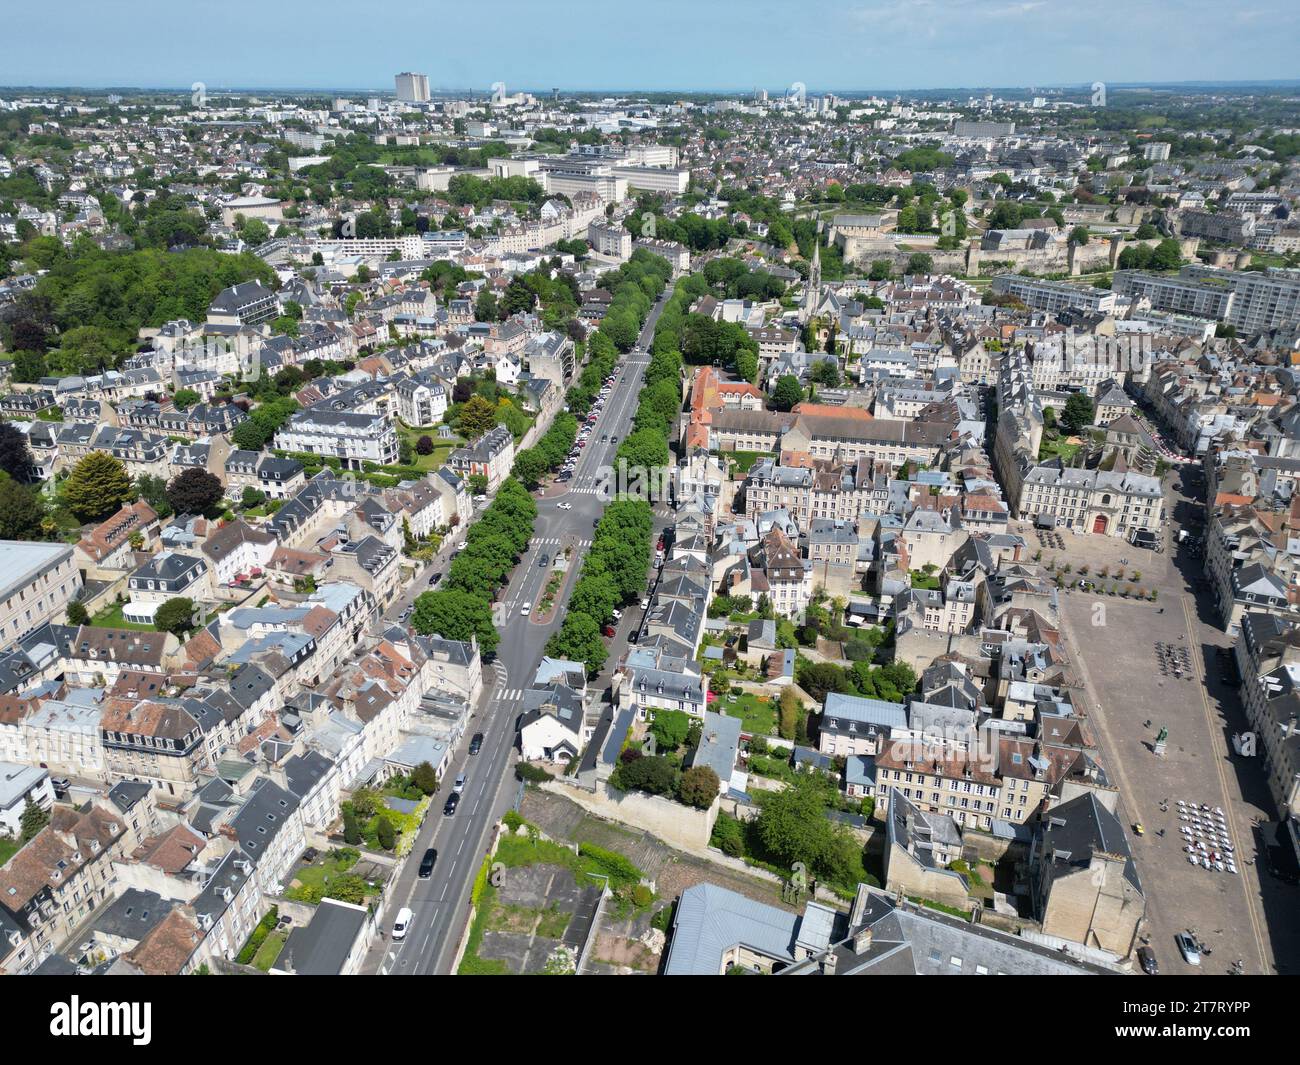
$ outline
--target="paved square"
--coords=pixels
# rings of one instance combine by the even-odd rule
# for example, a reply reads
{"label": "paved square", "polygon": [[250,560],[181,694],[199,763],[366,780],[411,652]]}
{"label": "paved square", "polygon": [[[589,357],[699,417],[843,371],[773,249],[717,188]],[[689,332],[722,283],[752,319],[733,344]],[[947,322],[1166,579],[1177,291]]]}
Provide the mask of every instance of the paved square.
{"label": "paved square", "polygon": [[[1173,943],[1173,934],[1191,927],[1212,951],[1198,971],[1222,975],[1240,957],[1247,973],[1273,972],[1274,952],[1258,899],[1257,868],[1245,863],[1254,858],[1256,841],[1251,822],[1265,813],[1242,799],[1227,742],[1228,727],[1205,689],[1201,627],[1191,612],[1191,602],[1171,587],[1156,605],[1074,592],[1064,597],[1063,616],[1077,675],[1086,682],[1091,701],[1090,719],[1106,765],[1121,794],[1120,815],[1126,825],[1141,821],[1146,834],[1129,838],[1147,898],[1148,936],[1164,973],[1198,972],[1183,962]],[[1210,870],[1188,862],[1177,800],[1224,810],[1227,835],[1236,850],[1238,875]],[[1164,756],[1152,752],[1160,728],[1170,730]],[[1186,663],[1192,671],[1174,676]]]}

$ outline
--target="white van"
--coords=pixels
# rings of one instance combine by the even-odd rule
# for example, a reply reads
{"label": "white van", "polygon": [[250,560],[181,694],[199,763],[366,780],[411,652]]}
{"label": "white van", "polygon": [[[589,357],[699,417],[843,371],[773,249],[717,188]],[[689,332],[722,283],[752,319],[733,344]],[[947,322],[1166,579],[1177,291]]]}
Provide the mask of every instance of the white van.
{"label": "white van", "polygon": [[396,941],[404,938],[413,918],[413,911],[408,907],[402,907],[399,911],[394,922],[392,930],[392,939]]}

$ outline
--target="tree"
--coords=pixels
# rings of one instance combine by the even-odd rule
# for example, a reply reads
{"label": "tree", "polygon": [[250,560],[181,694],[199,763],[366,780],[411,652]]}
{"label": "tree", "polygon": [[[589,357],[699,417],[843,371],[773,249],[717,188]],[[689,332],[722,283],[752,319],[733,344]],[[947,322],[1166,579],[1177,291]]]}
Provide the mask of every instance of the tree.
{"label": "tree", "polygon": [[38,805],[28,796],[20,820],[21,841],[25,844],[35,837],[50,821],[50,813]]}
{"label": "tree", "polygon": [[412,775],[412,784],[426,795],[431,795],[437,790],[438,782],[436,771],[428,761],[423,761],[414,768]]}
{"label": "tree", "polygon": [[547,464],[537,448],[528,448],[518,453],[511,474],[520,481],[531,488],[539,484],[547,469]]}
{"label": "tree", "polygon": [[375,828],[377,841],[383,850],[393,850],[396,843],[396,832],[391,822],[385,814],[380,814],[376,820]]}
{"label": "tree", "polygon": [[582,613],[595,620],[602,621],[611,617],[620,600],[619,591],[611,576],[598,567],[589,566],[584,568],[580,579],[574,588],[569,600],[569,611]]}
{"label": "tree", "polygon": [[132,486],[124,465],[121,461],[105,452],[92,451],[79,460],[63,484],[63,498],[75,516],[84,523],[101,521],[117,512],[123,503],[132,499]]}
{"label": "tree", "polygon": [[172,508],[166,497],[167,482],[161,477],[145,474],[138,477],[135,485],[138,496],[152,508],[159,518],[169,517],[172,513]]}
{"label": "tree", "polygon": [[422,456],[432,454],[434,447],[434,443],[431,437],[427,435],[421,435],[417,441],[415,447],[416,453]]}
{"label": "tree", "polygon": [[498,303],[494,294],[485,287],[479,291],[475,304],[474,311],[476,320],[486,322],[496,321],[499,317]]}
{"label": "tree", "polygon": [[0,539],[37,541],[48,538],[44,526],[47,510],[44,500],[34,489],[11,479],[2,479],[0,483]]}
{"label": "tree", "polygon": [[656,711],[654,720],[650,726],[649,731],[655,737],[658,747],[665,750],[676,750],[686,739],[690,725],[689,715],[685,711],[670,709],[660,709]]}
{"label": "tree", "polygon": [[240,504],[242,508],[246,510],[260,506],[266,501],[266,494],[250,485],[244,487],[241,495]]}
{"label": "tree", "polygon": [[1069,236],[1068,241],[1070,244],[1080,246],[1088,244],[1091,238],[1089,230],[1086,226],[1079,225],[1074,227]]}
{"label": "tree", "polygon": [[155,630],[162,632],[168,632],[180,637],[195,627],[194,618],[194,603],[189,597],[176,597],[167,600],[157,610],[154,620]]}
{"label": "tree", "polygon": [[745,850],[745,828],[739,820],[724,813],[720,813],[714,825],[710,841],[711,845],[718,847],[725,854],[732,857],[739,857],[743,855]]}
{"label": "tree", "polygon": [[203,468],[192,467],[185,470],[172,480],[167,489],[167,499],[177,514],[206,514],[213,510],[223,497],[224,487],[220,479]]}
{"label": "tree", "polygon": [[836,836],[827,817],[826,786],[812,775],[798,774],[784,791],[769,793],[755,824],[755,831],[769,857],[789,869],[801,861],[808,869],[821,872],[826,869]]}
{"label": "tree", "polygon": [[782,411],[789,411],[803,399],[803,390],[796,376],[788,374],[779,378],[772,394],[772,406],[776,409]]}
{"label": "tree", "polygon": [[87,624],[90,619],[87,609],[83,604],[77,601],[73,601],[68,604],[66,611],[68,624],[77,626]]}
{"label": "tree", "polygon": [[811,379],[818,384],[830,388],[838,387],[841,382],[841,377],[838,364],[835,360],[825,359],[817,362],[813,367],[810,373]]}
{"label": "tree", "polygon": [[608,656],[608,652],[602,640],[599,626],[596,620],[586,614],[570,611],[565,617],[560,629],[551,637],[546,646],[546,653],[551,656],[584,663],[592,676],[598,672]]}
{"label": "tree", "polygon": [[353,846],[359,845],[363,840],[356,814],[349,808],[344,808],[343,813],[343,833],[345,842]]}
{"label": "tree", "polygon": [[0,423],[0,470],[17,481],[26,483],[34,479],[35,473],[34,464],[26,435],[10,423]]}
{"label": "tree", "polygon": [[678,781],[676,767],[668,759],[658,756],[647,756],[618,766],[612,775],[610,783],[620,790],[627,791],[637,790],[658,795],[670,795],[676,792]]}
{"label": "tree", "polygon": [[705,810],[710,807],[719,794],[720,782],[717,774],[711,767],[699,765],[686,770],[682,775],[679,785],[678,797],[684,804]]}
{"label": "tree", "polygon": [[911,274],[930,274],[933,270],[933,260],[930,255],[923,253],[913,253],[909,258],[906,265],[906,273]]}
{"label": "tree", "polygon": [[410,621],[411,627],[421,634],[436,634],[452,640],[468,641],[473,637],[477,638],[480,648],[485,653],[493,652],[499,641],[499,635],[492,622],[491,604],[487,599],[457,588],[448,588],[442,590],[422,593],[416,600]]}
{"label": "tree", "polygon": [[1092,423],[1094,415],[1094,406],[1090,397],[1083,393],[1074,393],[1068,398],[1060,421],[1071,434],[1077,434]]}
{"label": "tree", "polygon": [[457,425],[460,432],[469,440],[475,440],[496,426],[497,422],[496,411],[492,404],[482,396],[474,395],[462,406],[458,414]]}
{"label": "tree", "polygon": [[201,397],[197,391],[188,388],[184,388],[177,391],[173,397],[173,403],[178,410],[184,410],[200,401]]}

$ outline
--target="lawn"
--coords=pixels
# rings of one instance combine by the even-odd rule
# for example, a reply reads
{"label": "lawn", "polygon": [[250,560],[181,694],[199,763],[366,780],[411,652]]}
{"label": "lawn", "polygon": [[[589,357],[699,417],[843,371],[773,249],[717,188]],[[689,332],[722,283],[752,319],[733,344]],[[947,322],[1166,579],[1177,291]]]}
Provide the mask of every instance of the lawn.
{"label": "lawn", "polygon": [[[315,904],[329,893],[338,878],[351,875],[350,870],[356,865],[359,855],[354,849],[342,848],[322,857],[312,864],[300,867],[293,873],[293,881],[285,893],[286,897]],[[377,894],[379,889],[366,884],[366,894]]]}
{"label": "lawn", "polygon": [[737,451],[722,452],[719,457],[732,463],[736,466],[739,473],[743,474],[748,473],[751,467],[759,460],[773,457],[771,453],[751,451]]}
{"label": "lawn", "polygon": [[275,963],[288,938],[289,932],[278,928],[268,935],[257,949],[251,964],[262,972],[268,972]]}
{"label": "lawn", "polygon": [[411,464],[426,472],[435,470],[442,466],[453,449],[464,444],[460,439],[445,441],[435,435],[436,427],[431,429],[415,429],[398,422],[398,434],[410,444],[413,451],[420,437],[428,435],[434,442],[434,449],[429,455],[420,455],[417,451],[413,455]]}
{"label": "lawn", "polygon": [[91,618],[89,624],[93,626],[151,632],[157,631],[154,626],[132,623],[125,620],[122,611],[124,604],[113,604]]}
{"label": "lawn", "polygon": [[1061,436],[1049,437],[1049,433],[1044,432],[1040,447],[1039,461],[1047,461],[1059,456],[1063,464],[1068,466],[1083,446],[1082,442],[1078,438]]}
{"label": "lawn", "polygon": [[21,845],[17,839],[10,837],[0,837],[0,866],[6,864],[13,855],[20,849]]}
{"label": "lawn", "polygon": [[747,692],[735,697],[724,694],[708,707],[718,713],[741,718],[743,731],[752,735],[769,736],[775,732],[777,721],[777,708],[772,699]]}

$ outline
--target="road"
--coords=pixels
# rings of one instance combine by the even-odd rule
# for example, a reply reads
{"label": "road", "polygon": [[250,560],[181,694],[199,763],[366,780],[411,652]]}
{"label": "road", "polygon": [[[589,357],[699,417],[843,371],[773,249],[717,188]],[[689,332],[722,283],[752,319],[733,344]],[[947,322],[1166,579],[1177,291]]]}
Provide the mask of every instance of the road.
{"label": "road", "polygon": [[[386,920],[389,927],[398,909],[408,905],[414,913],[408,933],[400,942],[385,941],[369,957],[366,969],[394,974],[448,974],[468,916],[470,888],[487,852],[489,830],[510,805],[518,786],[511,771],[515,760],[515,722],[522,709],[522,692],[529,683],[549,637],[560,622],[585,548],[590,546],[594,526],[607,501],[596,485],[608,477],[618,445],[601,437],[626,437],[638,403],[652,332],[669,290],[650,311],[636,349],[621,362],[620,373],[565,491],[556,495],[555,488],[539,497],[533,539],[501,595],[500,642],[495,660],[484,669],[484,691],[471,720],[470,732],[481,731],[485,736],[480,755],[469,757],[466,743],[457,751],[409,857],[400,869]],[[575,545],[571,566],[548,623],[520,615],[521,605],[536,603],[552,569],[540,557],[551,559],[568,544]],[[415,579],[389,611],[395,617],[427,586],[427,572],[445,571],[450,555],[443,555]],[[441,811],[457,774],[466,773],[467,781],[457,813],[447,818]],[[418,880],[415,869],[429,846],[439,851],[432,877]],[[612,643],[611,658],[615,658],[635,621],[628,610]]]}

